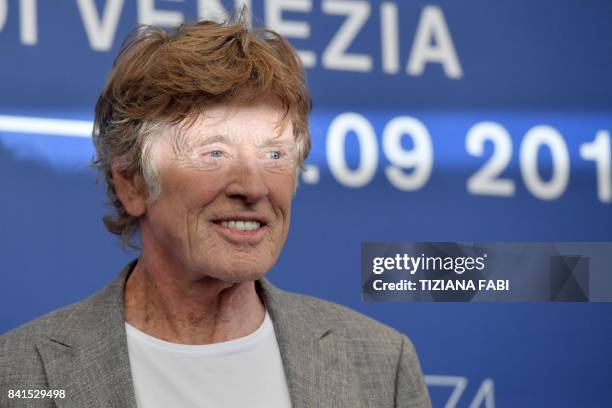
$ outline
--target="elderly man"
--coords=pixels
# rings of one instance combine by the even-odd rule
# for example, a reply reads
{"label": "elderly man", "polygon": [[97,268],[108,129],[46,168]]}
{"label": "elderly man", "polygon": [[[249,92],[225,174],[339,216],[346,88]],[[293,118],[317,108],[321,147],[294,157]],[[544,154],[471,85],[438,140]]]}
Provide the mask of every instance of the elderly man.
{"label": "elderly man", "polygon": [[[96,107],[94,138],[97,151],[96,165],[107,179],[109,196],[117,213],[104,219],[106,226],[128,244],[139,231],[141,254],[109,286],[87,300],[44,316],[2,337],[0,344],[0,406],[119,407],[422,407],[431,406],[415,352],[408,339],[394,330],[337,305],[277,289],[263,278],[277,260],[287,235],[297,175],[310,149],[307,119],[311,104],[296,54],[285,39],[270,31],[250,31],[241,21],[223,24],[204,22],[181,26],[173,35],[149,26],[134,32],[119,55]],[[40,397],[32,400],[31,389]]]}

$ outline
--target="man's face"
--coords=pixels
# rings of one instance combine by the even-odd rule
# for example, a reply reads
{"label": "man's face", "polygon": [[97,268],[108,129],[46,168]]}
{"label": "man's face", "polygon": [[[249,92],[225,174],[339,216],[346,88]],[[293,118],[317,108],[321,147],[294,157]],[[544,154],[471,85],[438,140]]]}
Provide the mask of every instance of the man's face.
{"label": "man's face", "polygon": [[297,163],[294,151],[293,129],[290,120],[282,121],[284,111],[271,100],[249,104],[227,103],[210,108],[191,126],[177,132],[178,128],[169,129],[158,136],[151,149],[151,158],[158,170],[161,193],[153,203],[149,203],[141,220],[143,255],[167,267],[179,268],[193,278],[210,277],[231,282],[240,282],[260,278],[273,266],[285,241],[289,227],[291,203],[295,188]]}

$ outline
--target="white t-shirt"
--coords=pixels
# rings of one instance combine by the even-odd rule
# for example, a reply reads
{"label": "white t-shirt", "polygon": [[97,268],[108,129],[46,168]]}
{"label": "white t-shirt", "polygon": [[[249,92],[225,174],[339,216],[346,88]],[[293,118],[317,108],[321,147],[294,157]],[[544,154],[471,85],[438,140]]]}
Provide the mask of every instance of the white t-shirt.
{"label": "white t-shirt", "polygon": [[246,337],[224,342],[206,345],[187,345],[168,342],[151,336],[126,323],[127,343],[137,405],[142,408],[195,407],[240,407],[291,408],[290,398],[279,349],[271,320],[267,312],[261,327]]}

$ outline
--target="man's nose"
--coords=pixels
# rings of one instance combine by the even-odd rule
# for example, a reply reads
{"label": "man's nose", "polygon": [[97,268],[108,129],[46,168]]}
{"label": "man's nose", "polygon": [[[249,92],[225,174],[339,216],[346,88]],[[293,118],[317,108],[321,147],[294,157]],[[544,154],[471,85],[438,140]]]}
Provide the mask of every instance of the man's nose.
{"label": "man's nose", "polygon": [[226,188],[226,194],[231,197],[240,199],[250,203],[254,203],[268,195],[268,188],[265,182],[263,171],[256,158],[249,155],[242,155],[233,162],[230,172],[230,181]]}

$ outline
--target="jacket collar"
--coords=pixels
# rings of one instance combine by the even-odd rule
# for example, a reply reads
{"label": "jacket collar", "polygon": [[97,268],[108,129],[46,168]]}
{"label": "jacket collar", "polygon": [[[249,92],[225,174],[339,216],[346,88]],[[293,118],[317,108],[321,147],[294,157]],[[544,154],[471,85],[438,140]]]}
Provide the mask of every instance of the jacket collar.
{"label": "jacket collar", "polygon": [[37,347],[43,361],[50,389],[66,389],[66,398],[55,401],[58,408],[82,406],[95,407],[136,407],[128,353],[125,325],[123,296],[125,283],[136,261],[127,266],[106,288],[72,308],[48,339],[44,339],[38,343]]}
{"label": "jacket collar", "polygon": [[[58,407],[76,406],[101,407],[136,407],[125,332],[124,297],[125,283],[137,261],[127,266],[106,288],[74,307],[50,337],[38,342],[37,347],[42,359],[51,389],[66,389],[67,399],[56,401]],[[348,373],[352,372],[337,341],[333,341],[332,321],[320,308],[314,307],[312,301],[277,289],[267,279],[261,279],[257,284],[273,323],[294,408],[318,406],[356,407],[360,404],[353,399],[359,395],[357,378]]]}
{"label": "jacket collar", "polygon": [[337,336],[334,329],[338,324],[325,312],[330,310],[315,306],[311,299],[281,291],[270,284],[266,279],[259,281],[267,308],[273,323],[294,408],[319,407],[325,406],[358,408],[362,406],[359,381],[355,369],[351,364],[342,345],[342,339]]}

